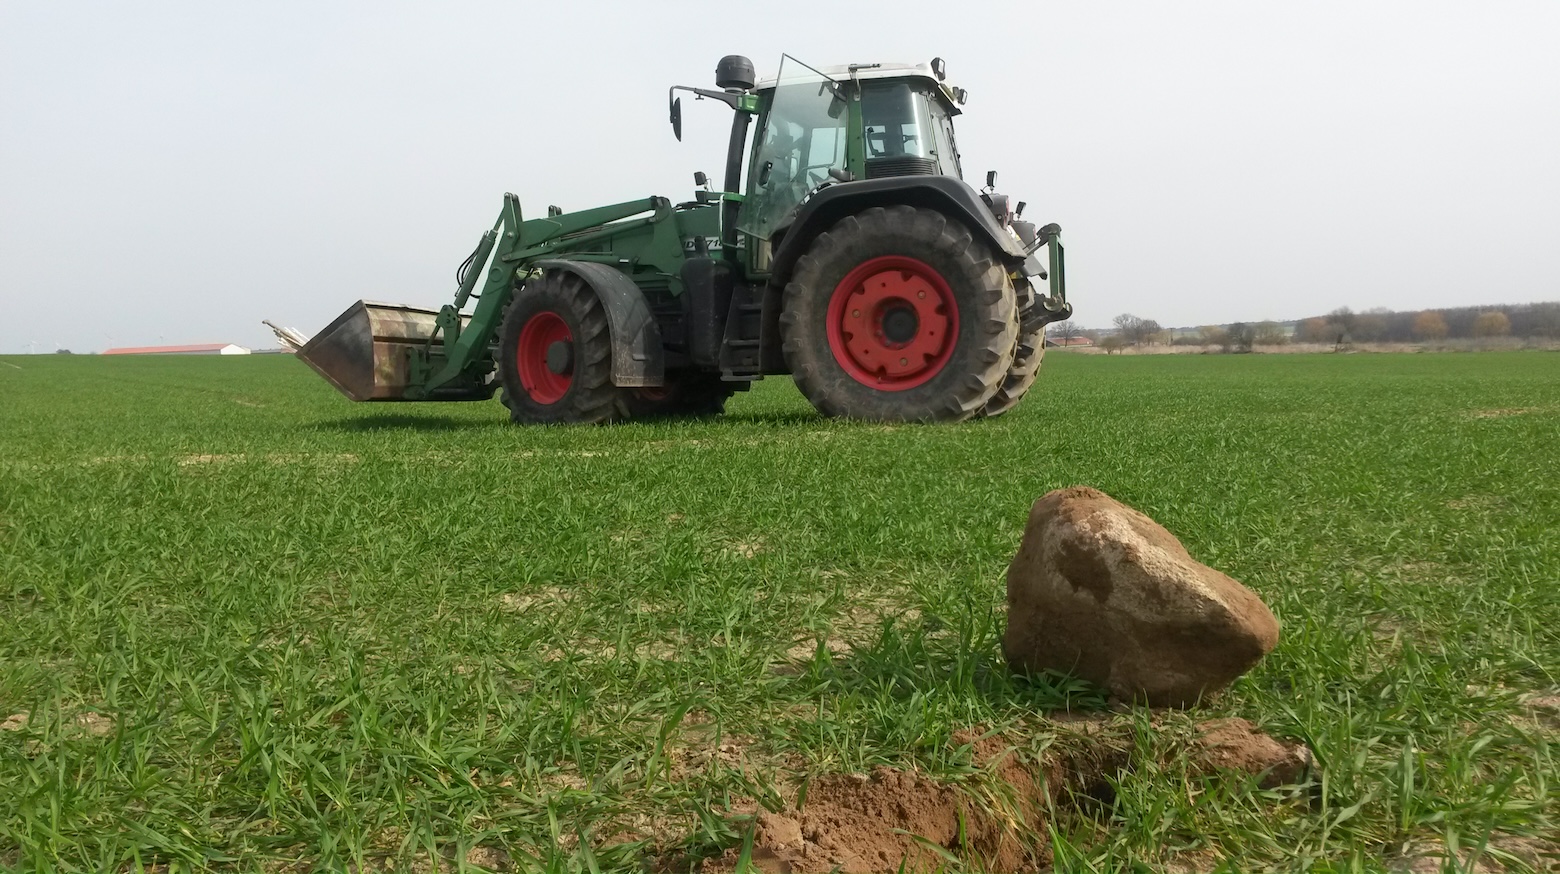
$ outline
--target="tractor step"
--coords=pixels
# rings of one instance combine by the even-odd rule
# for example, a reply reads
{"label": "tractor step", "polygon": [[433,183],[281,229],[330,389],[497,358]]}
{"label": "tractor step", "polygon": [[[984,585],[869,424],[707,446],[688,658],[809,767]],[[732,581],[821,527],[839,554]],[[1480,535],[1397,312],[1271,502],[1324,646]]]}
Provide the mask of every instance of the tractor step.
{"label": "tractor step", "polygon": [[725,325],[725,335],[720,352],[720,368],[724,380],[749,380],[762,374],[761,336],[763,312],[763,286],[737,283],[732,295],[731,302]]}
{"label": "tractor step", "polygon": [[[296,355],[353,401],[409,401],[408,390],[413,385],[409,352],[425,346],[434,335],[439,312],[405,306],[359,300],[301,347]],[[491,397],[491,390],[445,388],[434,392],[428,400],[482,400]]]}

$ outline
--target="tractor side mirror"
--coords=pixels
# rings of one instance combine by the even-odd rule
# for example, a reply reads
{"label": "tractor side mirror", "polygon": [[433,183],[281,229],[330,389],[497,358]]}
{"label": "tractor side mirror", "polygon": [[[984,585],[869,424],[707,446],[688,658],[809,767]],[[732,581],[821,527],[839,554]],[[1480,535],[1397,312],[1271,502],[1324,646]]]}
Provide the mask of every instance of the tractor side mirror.
{"label": "tractor side mirror", "polygon": [[1019,201],[1015,213],[1015,219],[1021,219],[1024,210],[1027,204],[1025,201]]}
{"label": "tractor side mirror", "polygon": [[681,102],[680,97],[672,100],[670,104],[670,121],[673,128],[676,139],[680,142],[682,133],[682,123]]}
{"label": "tractor side mirror", "polygon": [[708,177],[703,171],[696,171],[694,175],[694,179],[696,186],[704,187],[708,187]]}
{"label": "tractor side mirror", "polygon": [[986,187],[989,188],[994,189],[996,184],[997,174],[996,170],[992,170],[987,172],[986,181]]}

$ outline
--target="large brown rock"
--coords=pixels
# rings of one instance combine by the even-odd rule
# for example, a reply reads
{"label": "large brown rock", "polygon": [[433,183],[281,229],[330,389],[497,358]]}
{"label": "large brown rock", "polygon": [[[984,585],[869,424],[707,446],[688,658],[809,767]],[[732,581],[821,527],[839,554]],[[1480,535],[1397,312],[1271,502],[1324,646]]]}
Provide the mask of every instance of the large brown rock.
{"label": "large brown rock", "polygon": [[1076,487],[1049,492],[1033,505],[1019,551],[1009,567],[1007,583],[1008,617],[1003,649],[1010,666],[1019,671],[1057,670],[1102,685],[1118,698],[1158,706],[1188,706],[1228,685],[1274,648],[1280,632],[1275,617],[1255,594],[1230,577],[1194,560],[1174,536],[1143,514],[1090,487]]}

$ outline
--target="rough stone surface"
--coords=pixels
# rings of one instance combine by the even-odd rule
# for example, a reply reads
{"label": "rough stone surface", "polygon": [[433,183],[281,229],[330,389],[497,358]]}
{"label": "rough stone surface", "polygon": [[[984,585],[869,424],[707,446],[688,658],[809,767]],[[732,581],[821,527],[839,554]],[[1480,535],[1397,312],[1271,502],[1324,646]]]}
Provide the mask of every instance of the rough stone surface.
{"label": "rough stone surface", "polygon": [[1143,514],[1090,487],[1076,487],[1049,492],[1033,505],[1019,551],[1009,567],[1007,583],[1008,617],[1003,649],[1010,665],[1019,672],[1060,671],[1094,682],[1121,699],[1156,706],[1189,706],[1227,686],[1274,648],[1279,636],[1278,622],[1260,598],[1235,580],[1194,560],[1174,536]]}

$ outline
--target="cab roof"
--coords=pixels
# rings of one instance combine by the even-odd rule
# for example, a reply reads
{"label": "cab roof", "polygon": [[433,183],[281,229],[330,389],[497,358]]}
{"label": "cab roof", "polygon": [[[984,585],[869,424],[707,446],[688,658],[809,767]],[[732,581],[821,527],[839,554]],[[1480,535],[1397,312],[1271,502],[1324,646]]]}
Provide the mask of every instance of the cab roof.
{"label": "cab roof", "polygon": [[[812,69],[839,82],[847,82],[854,78],[860,80],[911,78],[922,80],[936,88],[949,108],[956,114],[960,112],[953,88],[946,82],[939,80],[929,63],[910,64],[904,63],[877,63],[816,67]],[[774,88],[778,79],[778,74],[758,78],[754,91],[764,91]]]}

